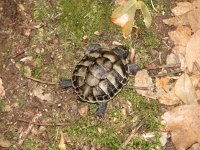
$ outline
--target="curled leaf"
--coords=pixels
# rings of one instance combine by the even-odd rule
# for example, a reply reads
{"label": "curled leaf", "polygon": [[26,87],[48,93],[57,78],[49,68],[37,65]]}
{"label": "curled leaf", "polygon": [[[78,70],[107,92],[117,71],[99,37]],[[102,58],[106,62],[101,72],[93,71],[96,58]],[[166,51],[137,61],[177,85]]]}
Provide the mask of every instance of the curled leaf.
{"label": "curled leaf", "polygon": [[144,20],[146,27],[150,27],[152,18],[151,17],[150,13],[147,7],[142,1],[133,0],[129,0],[125,2],[113,11],[111,18],[112,22],[117,25],[121,27],[125,38],[131,35],[133,25],[135,21],[134,19],[135,17],[135,13],[137,9],[140,9],[144,17]]}

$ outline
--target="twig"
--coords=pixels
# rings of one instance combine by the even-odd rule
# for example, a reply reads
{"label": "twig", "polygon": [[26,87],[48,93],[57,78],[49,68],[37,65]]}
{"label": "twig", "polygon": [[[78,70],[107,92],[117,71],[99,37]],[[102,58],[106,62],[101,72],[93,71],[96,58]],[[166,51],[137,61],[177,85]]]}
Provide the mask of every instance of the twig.
{"label": "twig", "polygon": [[22,119],[18,119],[16,120],[21,122],[33,124],[39,126],[65,126],[70,124],[68,123],[42,123],[34,122]]}
{"label": "twig", "polygon": [[[32,119],[33,120],[29,123],[27,130],[23,132],[23,131],[20,133],[18,142],[17,143],[15,146],[17,150],[21,145],[22,145],[24,141],[27,137],[28,135],[31,131],[34,125],[35,124],[33,124],[35,122],[41,117],[42,117],[42,114],[41,113],[37,113]],[[32,122],[34,122],[32,123],[31,122]]]}
{"label": "twig", "polygon": [[133,86],[126,86],[126,88],[130,89],[134,89],[145,90],[149,90],[151,88],[149,87],[145,87]]}
{"label": "twig", "polygon": [[184,72],[181,70],[177,70],[179,71],[176,71],[165,73],[154,75],[150,76],[153,77],[161,77],[174,74],[180,73]]}
{"label": "twig", "polygon": [[141,127],[144,123],[144,120],[142,120],[131,132],[127,139],[125,140],[121,146],[122,149],[125,149],[127,145],[133,137],[135,134]]}
{"label": "twig", "polygon": [[164,65],[153,67],[147,67],[148,70],[152,70],[166,68],[175,68],[180,67],[181,64],[179,63],[175,64],[172,64]]}
{"label": "twig", "polygon": [[25,56],[25,51],[23,51],[19,53],[12,57],[12,59],[15,59],[13,60],[18,61]]}
{"label": "twig", "polygon": [[59,84],[54,82],[45,81],[32,77],[28,76],[23,76],[26,78],[40,83],[45,84],[54,85]]}
{"label": "twig", "polygon": [[158,12],[153,3],[153,0],[151,0],[151,4],[153,9],[154,9],[154,11]]}

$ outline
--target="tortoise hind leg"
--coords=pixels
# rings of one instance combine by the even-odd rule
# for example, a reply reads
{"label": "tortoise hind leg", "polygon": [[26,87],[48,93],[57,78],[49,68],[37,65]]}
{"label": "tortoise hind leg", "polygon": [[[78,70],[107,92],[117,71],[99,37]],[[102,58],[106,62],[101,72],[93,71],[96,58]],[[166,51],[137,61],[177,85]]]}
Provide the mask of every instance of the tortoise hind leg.
{"label": "tortoise hind leg", "polygon": [[65,89],[71,87],[72,87],[72,83],[71,79],[63,79],[65,80],[60,80],[59,84],[61,87],[61,88]]}
{"label": "tortoise hind leg", "polygon": [[97,111],[97,115],[98,117],[103,118],[105,115],[106,110],[107,106],[107,103],[109,102],[99,102],[99,106]]}

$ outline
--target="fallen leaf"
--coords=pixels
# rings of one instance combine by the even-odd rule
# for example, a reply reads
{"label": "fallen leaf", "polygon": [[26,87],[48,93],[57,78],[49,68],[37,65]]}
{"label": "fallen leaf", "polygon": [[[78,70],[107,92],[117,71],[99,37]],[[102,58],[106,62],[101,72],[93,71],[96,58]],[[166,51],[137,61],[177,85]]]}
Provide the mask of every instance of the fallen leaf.
{"label": "fallen leaf", "polygon": [[176,54],[172,53],[171,52],[168,56],[167,54],[166,63],[167,65],[176,64],[180,63],[179,60],[178,56]]}
{"label": "fallen leaf", "polygon": [[188,12],[187,19],[188,17],[188,20],[193,32],[195,32],[199,30],[200,28],[200,14],[199,16],[200,12],[200,8],[196,8],[198,9],[194,9],[193,11]]}
{"label": "fallen leaf", "polygon": [[136,76],[135,77],[135,82],[134,86],[139,87],[146,87],[149,89],[147,90],[142,90],[136,89],[137,93],[142,94],[140,95],[145,96],[151,98],[156,99],[156,96],[154,92],[153,93],[154,88],[154,85],[152,79],[148,74],[147,70],[143,70],[145,69],[142,70],[137,72]]}
{"label": "fallen leaf", "polygon": [[197,103],[198,98],[196,93],[195,88],[193,84],[191,79],[188,74],[187,75],[186,73],[181,76],[180,77],[177,81],[175,85],[175,93],[177,97],[186,104],[192,104]]}
{"label": "fallen leaf", "polygon": [[198,30],[198,31],[194,33],[187,44],[186,51],[186,55],[185,55],[187,67],[188,67],[189,72],[200,73],[198,69],[197,71],[197,67],[196,69],[194,63],[196,62],[199,66],[200,64],[200,41],[199,43],[200,39],[200,30]]}
{"label": "fallen leaf", "polygon": [[200,29],[200,14],[199,16],[200,10],[200,1],[198,0],[197,0],[192,3],[189,4],[189,2],[183,2],[177,3],[177,7],[176,7],[171,11],[173,11],[175,15],[176,16],[168,19],[164,19],[163,21],[164,23],[169,25],[180,26],[189,25],[192,29],[193,32],[195,32]]}
{"label": "fallen leaf", "polygon": [[193,144],[188,150],[200,150],[200,143],[195,143],[197,144]]}
{"label": "fallen leaf", "polygon": [[140,9],[142,13],[144,18],[144,22],[147,28],[149,28],[151,25],[152,18],[147,6],[145,4],[143,1],[138,1],[138,5],[137,3],[138,7],[138,9]]}
{"label": "fallen leaf", "polygon": [[169,91],[170,87],[171,89],[170,78],[166,77],[162,77],[164,78],[157,78],[156,81],[156,86],[157,88],[161,88],[165,90],[165,91]]}
{"label": "fallen leaf", "polygon": [[5,95],[5,88],[4,90],[2,79],[0,77],[0,97],[6,96]]}
{"label": "fallen leaf", "polygon": [[191,10],[192,8],[192,4],[189,2],[181,2],[177,3],[177,6],[176,7],[172,9],[172,13],[176,16],[182,15],[183,14]]}
{"label": "fallen leaf", "polygon": [[170,91],[163,93],[165,92],[161,93],[160,94],[158,97],[159,102],[166,105],[175,105],[180,103],[181,102],[179,98],[179,97],[176,96],[174,89]]}
{"label": "fallen leaf", "polygon": [[192,75],[191,78],[194,88],[195,88],[198,99],[200,100],[200,74],[196,75]]}
{"label": "fallen leaf", "polygon": [[64,137],[62,131],[60,131],[60,136],[61,136],[59,145],[58,146],[60,150],[66,150],[66,147]]}
{"label": "fallen leaf", "polygon": [[189,25],[190,25],[188,20],[187,15],[183,14],[183,15],[178,16],[167,19],[164,19],[163,22],[168,25],[180,26]]}
{"label": "fallen leaf", "polygon": [[195,143],[200,143],[200,118],[200,105],[198,104],[194,104],[192,105],[187,105],[179,106],[165,113],[164,114],[161,118],[164,120],[165,124],[165,130],[171,132],[171,135],[172,141],[177,150],[185,150]]}
{"label": "fallen leaf", "polygon": [[43,88],[41,87],[36,87],[38,88],[34,88],[32,91],[31,95],[35,96],[41,100],[43,100],[51,103],[53,100],[53,96],[49,93],[44,93]]}
{"label": "fallen leaf", "polygon": [[151,15],[148,9],[148,8],[143,1],[135,0],[130,0],[123,2],[120,6],[115,9],[112,14],[111,19],[113,23],[121,27],[122,29],[123,34],[125,38],[130,36],[132,31],[132,28],[134,24],[135,20],[134,21],[135,15],[135,13],[137,9],[140,9],[143,15],[144,19],[144,20],[146,27],[150,27],[152,19]]}
{"label": "fallen leaf", "polygon": [[[174,50],[175,48],[174,52],[177,54],[181,53],[181,54],[185,55],[186,46],[188,42],[191,37],[191,29],[189,27],[185,26],[178,26],[176,30],[174,31],[172,31],[168,33],[170,38],[174,43],[175,47]],[[177,47],[179,48],[176,48]]]}

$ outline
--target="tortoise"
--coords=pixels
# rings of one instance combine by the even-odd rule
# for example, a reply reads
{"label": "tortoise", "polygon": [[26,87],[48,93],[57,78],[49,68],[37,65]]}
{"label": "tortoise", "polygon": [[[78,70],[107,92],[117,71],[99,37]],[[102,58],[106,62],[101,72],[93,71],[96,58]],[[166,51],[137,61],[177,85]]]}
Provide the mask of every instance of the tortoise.
{"label": "tortoise", "polygon": [[128,82],[128,78],[130,73],[135,74],[139,69],[136,64],[131,64],[127,63],[127,59],[129,52],[128,48],[124,46],[117,46],[109,51],[104,50],[99,44],[95,44],[88,47],[84,52],[84,56],[81,60],[76,66],[73,72],[71,79],[65,79],[60,81],[60,87],[65,88],[73,87],[76,93],[78,101],[100,104],[97,111],[97,116],[104,117],[107,106],[107,102],[115,97]]}

